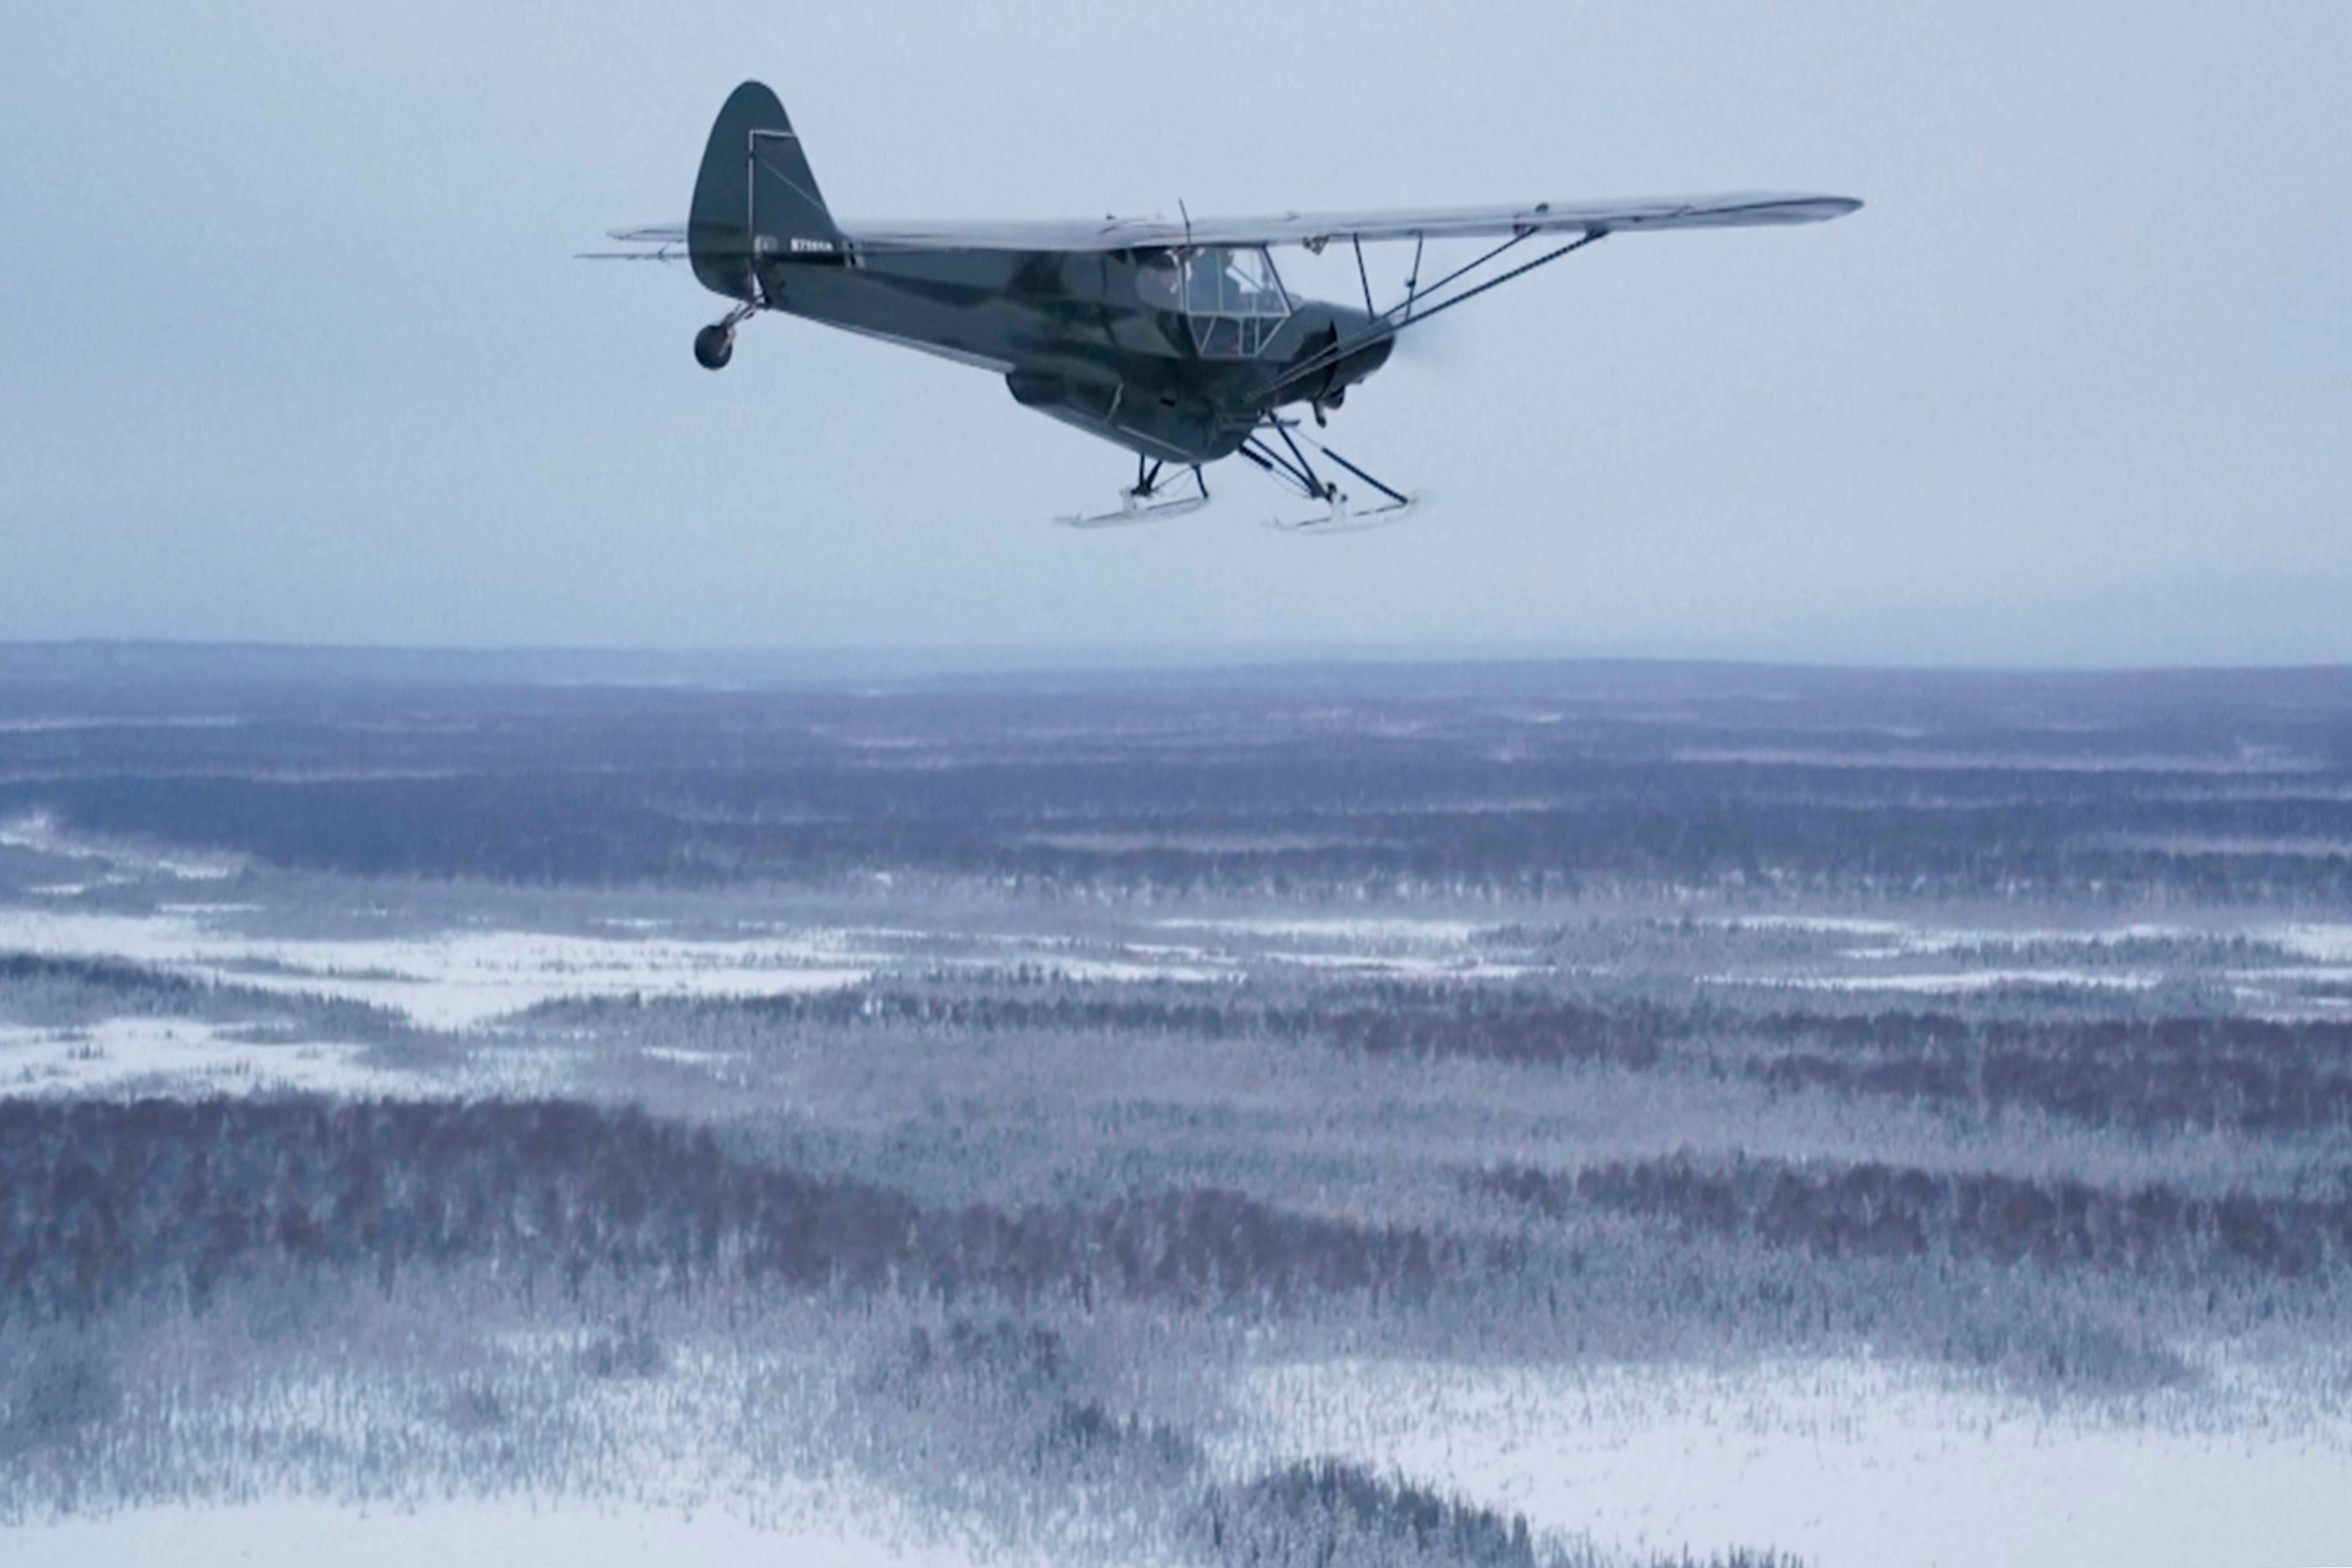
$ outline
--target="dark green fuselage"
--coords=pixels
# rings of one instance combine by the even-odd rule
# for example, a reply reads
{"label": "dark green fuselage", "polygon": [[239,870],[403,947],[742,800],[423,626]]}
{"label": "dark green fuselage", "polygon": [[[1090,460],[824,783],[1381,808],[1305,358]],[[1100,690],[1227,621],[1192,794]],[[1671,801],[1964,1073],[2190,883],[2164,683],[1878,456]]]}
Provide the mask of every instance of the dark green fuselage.
{"label": "dark green fuselage", "polygon": [[1138,279],[1166,253],[858,250],[851,237],[844,254],[764,257],[759,274],[767,306],[808,319],[921,348],[1000,372],[1016,401],[1155,459],[1199,465],[1229,456],[1276,405],[1330,405],[1387,359],[1392,340],[1381,334],[1327,368],[1285,383],[1288,371],[1368,330],[1365,312],[1318,301],[1298,301],[1250,355],[1204,354],[1192,316],[1144,300]]}

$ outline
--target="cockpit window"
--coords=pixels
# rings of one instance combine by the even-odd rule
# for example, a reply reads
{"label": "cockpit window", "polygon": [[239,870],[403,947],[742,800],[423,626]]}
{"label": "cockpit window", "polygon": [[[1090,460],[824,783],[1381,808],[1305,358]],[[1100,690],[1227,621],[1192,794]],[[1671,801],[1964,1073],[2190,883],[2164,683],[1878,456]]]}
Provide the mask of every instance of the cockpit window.
{"label": "cockpit window", "polygon": [[1291,312],[1291,304],[1266,250],[1256,247],[1206,247],[1186,253],[1164,253],[1147,259],[1137,273],[1138,292],[1145,305],[1186,315],[1196,346],[1204,357],[1249,357],[1262,351]]}

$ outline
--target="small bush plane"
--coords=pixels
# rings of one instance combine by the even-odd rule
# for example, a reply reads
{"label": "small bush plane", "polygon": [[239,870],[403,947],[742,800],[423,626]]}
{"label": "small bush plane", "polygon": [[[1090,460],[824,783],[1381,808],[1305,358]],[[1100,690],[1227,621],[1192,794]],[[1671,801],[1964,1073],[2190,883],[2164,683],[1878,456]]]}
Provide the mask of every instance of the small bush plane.
{"label": "small bush plane", "polygon": [[[1137,522],[1192,511],[1209,501],[1204,467],[1238,454],[1308,505],[1309,512],[1275,524],[1326,531],[1392,521],[1415,502],[1304,431],[1297,409],[1322,428],[1353,386],[1383,366],[1400,333],[1612,235],[1669,229],[1811,223],[1847,215],[1862,204],[1845,196],[1753,193],[1702,197],[1223,219],[1107,218],[1099,222],[836,223],[782,103],[766,85],[746,81],[728,99],[709,135],[686,224],[612,230],[623,248],[597,258],[688,261],[703,286],[735,303],[694,340],[697,362],[714,372],[730,363],[739,329],[761,310],[779,310],[999,374],[1016,402],[1132,451],[1138,469],[1114,511],[1057,520],[1080,528]],[[1274,248],[1296,246],[1318,256],[1335,243],[1352,248],[1363,306],[1294,299],[1273,264]],[[1363,247],[1407,242],[1414,248],[1402,299],[1376,306]],[[1475,258],[1422,278],[1428,246],[1480,240]]]}

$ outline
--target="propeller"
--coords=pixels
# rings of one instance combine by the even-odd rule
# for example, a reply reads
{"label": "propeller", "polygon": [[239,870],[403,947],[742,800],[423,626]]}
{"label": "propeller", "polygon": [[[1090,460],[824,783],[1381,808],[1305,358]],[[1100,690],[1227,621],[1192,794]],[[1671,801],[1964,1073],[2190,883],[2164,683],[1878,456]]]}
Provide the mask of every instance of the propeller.
{"label": "propeller", "polygon": [[1393,360],[1420,369],[1449,375],[1463,369],[1471,353],[1469,333],[1463,318],[1453,311],[1423,321],[1407,324],[1396,336]]}

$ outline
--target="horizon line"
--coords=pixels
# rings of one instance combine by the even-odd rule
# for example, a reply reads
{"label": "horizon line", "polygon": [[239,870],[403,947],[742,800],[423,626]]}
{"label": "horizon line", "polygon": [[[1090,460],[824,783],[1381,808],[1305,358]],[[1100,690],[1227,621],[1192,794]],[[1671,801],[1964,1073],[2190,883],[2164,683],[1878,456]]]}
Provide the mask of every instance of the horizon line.
{"label": "horizon line", "polygon": [[2017,662],[1953,658],[1910,660],[1713,651],[1651,651],[1581,648],[1556,644],[1325,642],[1173,643],[1030,642],[662,645],[658,644],[330,642],[158,637],[0,638],[0,663],[45,655],[187,655],[197,658],[325,657],[341,660],[498,662],[537,659],[615,660],[682,665],[752,661],[774,667],[797,663],[837,671],[858,663],[945,673],[1145,673],[1223,669],[1558,666],[2001,676],[2352,674],[2352,660],[2211,662],[2148,660]]}

